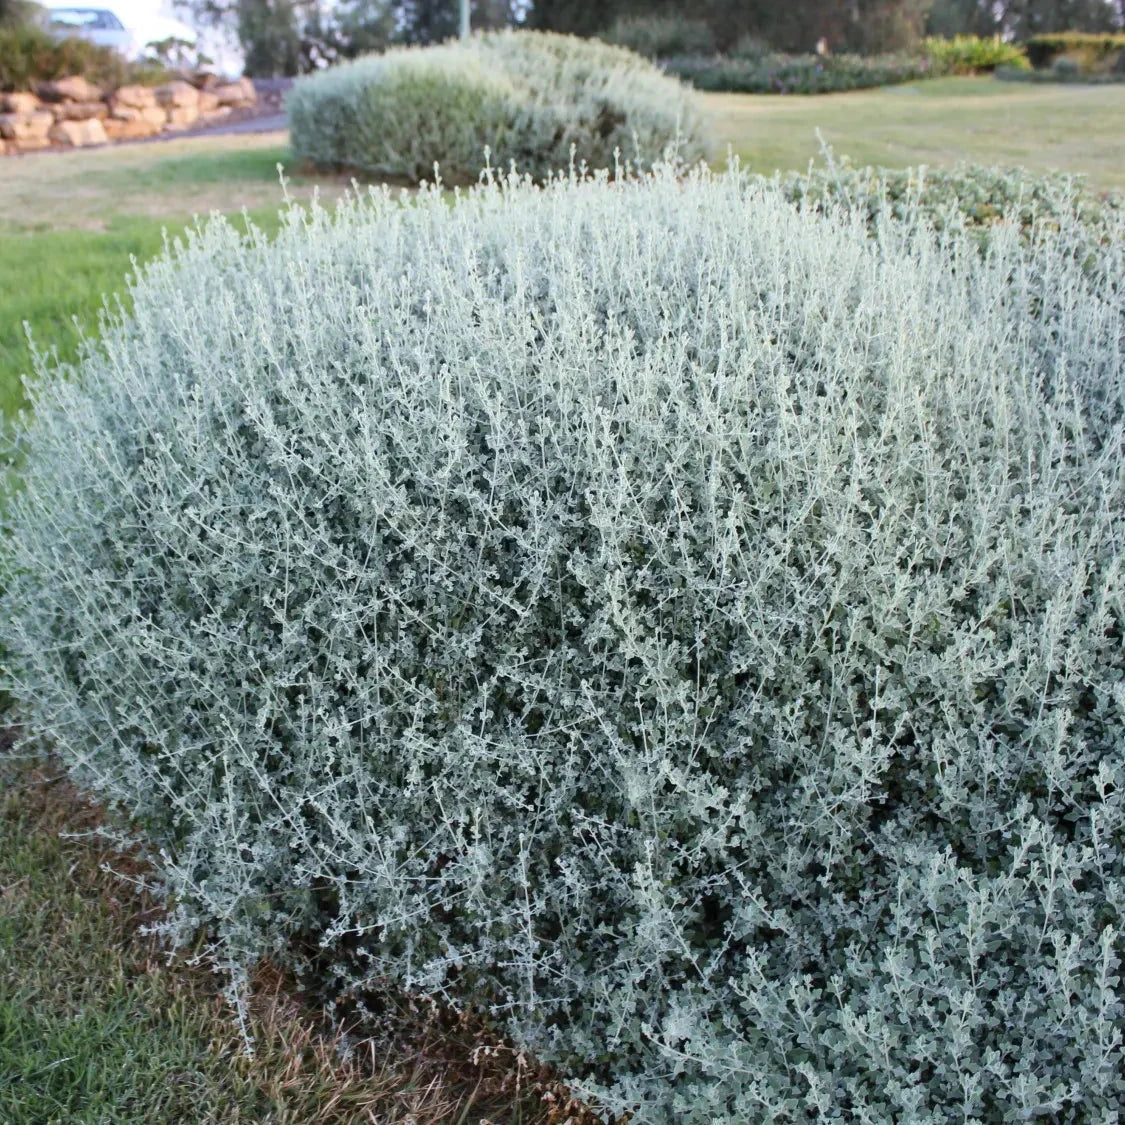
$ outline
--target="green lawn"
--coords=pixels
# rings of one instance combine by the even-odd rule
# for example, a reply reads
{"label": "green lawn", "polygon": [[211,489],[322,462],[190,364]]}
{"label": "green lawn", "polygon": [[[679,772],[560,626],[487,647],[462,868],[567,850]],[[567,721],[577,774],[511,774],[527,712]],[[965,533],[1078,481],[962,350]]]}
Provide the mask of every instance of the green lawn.
{"label": "green lawn", "polygon": [[[30,372],[32,364],[28,328],[38,349],[56,352],[62,360],[75,358],[83,331],[96,330],[106,295],[119,292],[134,257],[140,262],[160,252],[165,234],[178,235],[190,220],[186,217],[160,218],[113,216],[104,230],[54,229],[9,232],[0,236],[0,412],[9,419],[25,403],[21,376]],[[277,208],[266,206],[249,213],[253,221],[267,230],[277,226]]]}
{"label": "green lawn", "polygon": [[[137,934],[138,926],[150,917],[152,902],[117,885],[98,868],[105,861],[134,876],[141,870],[92,840],[61,840],[60,831],[81,832],[92,827],[97,817],[64,784],[44,774],[4,768],[0,772],[5,791],[0,799],[0,1120],[9,1125],[147,1122],[254,1122],[314,1104],[296,1081],[287,1099],[238,1063],[238,1032],[231,1019],[221,1019],[216,984],[200,973],[166,965],[156,945]],[[282,1062],[269,1032],[262,1038],[275,1073]]]}
{"label": "green lawn", "polygon": [[708,95],[717,133],[749,167],[764,172],[804,169],[818,150],[817,129],[837,154],[850,156],[855,163],[899,167],[922,164],[951,165],[961,161],[1083,173],[1095,188],[1125,190],[1125,85],[1094,86],[1009,83],[986,77],[938,79],[915,84],[824,96]]}

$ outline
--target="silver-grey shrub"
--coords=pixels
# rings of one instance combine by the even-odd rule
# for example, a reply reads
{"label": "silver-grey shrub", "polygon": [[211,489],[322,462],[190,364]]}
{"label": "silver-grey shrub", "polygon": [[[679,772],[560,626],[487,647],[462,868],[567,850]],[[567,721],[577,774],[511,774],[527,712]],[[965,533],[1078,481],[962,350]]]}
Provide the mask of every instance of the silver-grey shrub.
{"label": "silver-grey shrub", "polygon": [[315,945],[351,975],[475,1005],[613,1109],[639,1103],[641,1123],[1114,1121],[1125,1104],[1121,998],[1125,672],[1122,226],[1106,241],[1096,276],[1069,251],[1085,234],[1060,211],[1051,231],[999,225],[987,244],[912,224],[799,210],[773,185],[735,175],[660,173],[636,182],[494,184],[447,205],[436,189],[403,203],[378,192],[335,213],[294,211],[274,243],[215,220],[137,277],[132,314],[114,316],[75,372],[45,373],[26,436],[25,486],[14,506],[3,637],[27,727],[55,746],[79,782],[135,820],[150,840],[185,932],[202,923],[230,966]]}
{"label": "silver-grey shrub", "polygon": [[846,158],[838,159],[826,149],[827,161],[802,173],[788,173],[779,177],[787,197],[806,206],[836,206],[863,214],[873,232],[885,217],[909,222],[921,219],[940,230],[950,223],[979,229],[978,239],[996,224],[1015,224],[1029,233],[1039,226],[1056,224],[1061,214],[1072,227],[1076,219],[1096,241],[1118,229],[1125,207],[1125,197],[1117,193],[1099,193],[1087,186],[1080,177],[1056,171],[1032,173],[1024,169],[962,164],[950,168],[934,167],[895,169],[855,166]]}
{"label": "silver-grey shrub", "polygon": [[572,158],[590,168],[611,168],[619,158],[648,167],[672,145],[687,162],[704,156],[710,142],[697,95],[641,57],[620,47],[559,34],[509,30],[476,35],[467,41],[422,48],[404,48],[361,58],[297,80],[288,98],[291,142],[296,158],[324,167],[340,167],[417,182],[432,177],[437,163],[445,183],[476,181],[488,151],[494,164],[506,168],[513,160],[522,172],[541,178],[568,167]]}

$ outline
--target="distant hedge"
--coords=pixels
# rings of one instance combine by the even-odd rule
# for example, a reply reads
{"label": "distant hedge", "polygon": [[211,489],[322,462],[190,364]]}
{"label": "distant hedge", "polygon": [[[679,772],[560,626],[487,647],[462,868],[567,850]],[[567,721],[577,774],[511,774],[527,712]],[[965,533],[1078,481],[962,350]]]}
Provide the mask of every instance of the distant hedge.
{"label": "distant hedge", "polygon": [[1125,71],[1092,74],[1082,71],[1077,63],[1065,57],[1058,57],[1050,67],[1040,70],[1006,67],[998,67],[995,72],[995,77],[1004,81],[1037,84],[1072,84],[1092,86],[1111,85],[1125,82]]}
{"label": "distant hedge", "polygon": [[706,154],[709,137],[693,92],[633,52],[598,41],[545,33],[504,31],[477,35],[465,43],[396,50],[363,58],[297,80],[288,98],[291,142],[296,157],[319,166],[348,168],[417,182],[433,175],[438,164],[445,182],[476,181],[489,150],[493,166],[505,167],[511,162],[537,179],[566,168],[572,160],[596,168],[613,167],[618,159],[649,167],[674,145],[681,158],[691,161]]}
{"label": "distant hedge", "polygon": [[1025,223],[1019,189],[998,200],[984,243],[953,211],[938,232],[921,205],[871,213],[875,188],[841,182],[826,197],[794,199],[776,182],[663,169],[644,179],[567,178],[542,189],[510,179],[462,194],[372,192],[334,212],[293,210],[275,241],[215,219],[145,269],[75,369],[42,369],[21,441],[24,486],[8,508],[0,637],[20,723],[59,752],[72,776],[138,826],[178,908],[164,929],[185,940],[202,927],[235,980],[262,956],[305,969],[314,956],[358,990],[385,982],[483,1011],[588,1096],[644,1125],[1014,1122],[1111,1123],[1125,1108],[1125,761],[1125,223],[1115,210],[1091,219],[1062,190]]}
{"label": "distant hedge", "polygon": [[82,76],[106,91],[133,82],[158,81],[167,74],[163,69],[146,64],[129,63],[119,52],[78,37],[56,38],[41,29],[31,26],[0,27],[0,92],[34,91],[39,83],[72,76]]}
{"label": "distant hedge", "polygon": [[691,56],[666,59],[661,64],[665,72],[680,78],[701,90],[720,92],[798,94],[822,94],[911,82],[935,75],[935,66],[928,58],[910,53],[870,56],[846,55],[790,55],[771,52],[751,57],[721,56]]}
{"label": "distant hedge", "polygon": [[1111,72],[1116,66],[1125,74],[1125,64],[1119,66],[1125,56],[1125,34],[1103,34],[1068,32],[1063,33],[1036,35],[1027,40],[1025,47],[1029,59],[1035,69],[1046,69],[1052,67],[1057,60],[1064,57],[1073,62],[1083,74],[1103,74]]}
{"label": "distant hedge", "polygon": [[[661,59],[664,70],[703,90],[746,93],[821,94],[892,85],[951,74],[987,74],[999,67],[1026,68],[1029,64],[1021,48],[994,37],[959,36],[951,39],[928,38],[918,50],[880,55],[795,55],[776,52],[748,37],[728,55],[682,53]],[[654,38],[656,29],[643,20],[637,24]],[[673,41],[670,27],[667,41]]]}

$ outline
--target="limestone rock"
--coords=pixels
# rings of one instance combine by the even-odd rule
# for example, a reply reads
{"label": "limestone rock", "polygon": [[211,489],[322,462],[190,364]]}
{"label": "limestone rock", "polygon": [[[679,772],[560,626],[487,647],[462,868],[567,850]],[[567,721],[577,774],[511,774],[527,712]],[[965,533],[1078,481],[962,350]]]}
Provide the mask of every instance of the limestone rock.
{"label": "limestone rock", "polygon": [[111,102],[114,108],[125,107],[140,109],[156,106],[157,102],[156,94],[152,88],[136,85],[127,85],[117,89],[112,96]]}
{"label": "limestone rock", "polygon": [[21,92],[0,94],[0,112],[7,113],[23,114],[35,112],[40,106],[39,100],[33,93]]}
{"label": "limestone rock", "polygon": [[79,121],[106,117],[110,111],[108,105],[102,101],[92,102],[69,102],[61,103],[53,107],[53,111],[56,121],[63,120]]}
{"label": "limestone rock", "polygon": [[101,100],[102,91],[82,76],[74,76],[40,84],[38,91],[42,100],[54,103],[68,101],[86,103]]}
{"label": "limestone rock", "polygon": [[257,95],[251,79],[243,78],[234,83],[229,83],[217,86],[211,91],[218,99],[219,104],[236,108],[246,108],[257,103]]}
{"label": "limestone rock", "polygon": [[101,120],[97,119],[57,122],[48,134],[50,140],[57,144],[78,147],[105,144],[109,139]]}
{"label": "limestone rock", "polygon": [[21,143],[38,139],[45,139],[54,122],[53,114],[41,110],[28,113],[13,113],[0,115],[0,137]]}
{"label": "limestone rock", "polygon": [[161,125],[157,124],[140,116],[131,119],[109,118],[102,122],[107,138],[111,141],[142,139],[157,135],[161,130]]}
{"label": "limestone rock", "polygon": [[169,130],[176,130],[185,129],[196,123],[200,116],[197,106],[173,106],[167,110],[167,123],[165,128]]}
{"label": "limestone rock", "polygon": [[143,121],[152,126],[158,131],[163,127],[167,119],[167,111],[157,105],[139,108],[123,105],[113,106],[109,119],[128,122],[138,120]]}
{"label": "limestone rock", "polygon": [[156,101],[161,106],[168,108],[198,108],[199,92],[196,88],[186,81],[178,80],[172,83],[155,88]]}
{"label": "limestone rock", "polygon": [[232,107],[228,106],[220,106],[212,110],[201,114],[201,119],[204,123],[209,124],[216,123],[226,118],[233,112]]}
{"label": "limestone rock", "polygon": [[201,114],[208,114],[219,108],[221,103],[218,98],[212,91],[203,89],[199,93],[198,108]]}

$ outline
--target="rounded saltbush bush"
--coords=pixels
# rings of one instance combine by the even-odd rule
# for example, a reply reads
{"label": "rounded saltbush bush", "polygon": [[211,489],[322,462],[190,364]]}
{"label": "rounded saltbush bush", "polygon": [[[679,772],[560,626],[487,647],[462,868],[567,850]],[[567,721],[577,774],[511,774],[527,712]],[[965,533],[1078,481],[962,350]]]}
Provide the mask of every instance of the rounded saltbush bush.
{"label": "rounded saltbush bush", "polygon": [[540,179],[553,171],[565,170],[572,160],[591,168],[613,168],[618,160],[648,167],[671,147],[687,162],[705,155],[709,140],[696,95],[637,54],[609,44],[551,33],[506,31],[478,34],[467,41],[422,48],[404,48],[362,58],[297,80],[287,100],[292,148],[297,158],[322,167],[340,167],[417,182],[432,177],[437,164],[444,182],[475,181],[488,160],[505,169],[513,161],[521,171]]}
{"label": "rounded saltbush bush", "polygon": [[3,638],[27,728],[56,747],[75,778],[143,830],[178,910],[175,928],[208,927],[216,951],[235,969],[268,954],[288,964],[316,949],[355,985],[382,980],[480,1009],[614,1111],[638,1105],[637,1122],[1114,1120],[1125,1104],[1121,971],[1125,860],[1125,626],[1124,243],[1120,222],[1090,265],[1087,232],[1058,209],[1048,230],[998,225],[987,244],[911,221],[794,207],[778,187],[740,174],[488,185],[448,203],[436,188],[403,203],[379,193],[330,213],[293,211],[275,242],[213,220],[137,276],[131,313],[112,317],[77,369],[41,380],[26,437],[25,487],[13,503]]}

